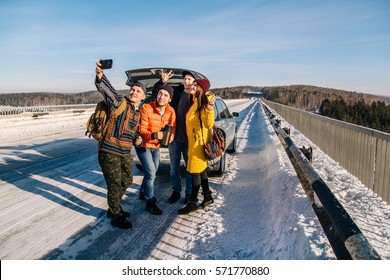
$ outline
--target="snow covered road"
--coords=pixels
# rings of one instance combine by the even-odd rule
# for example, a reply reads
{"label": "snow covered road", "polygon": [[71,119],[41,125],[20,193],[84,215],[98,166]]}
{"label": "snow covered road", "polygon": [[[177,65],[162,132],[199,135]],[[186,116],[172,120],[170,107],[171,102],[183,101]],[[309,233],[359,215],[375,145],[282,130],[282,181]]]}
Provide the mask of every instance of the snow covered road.
{"label": "snow covered road", "polygon": [[[246,100],[227,100],[230,111],[240,111],[240,117],[236,120],[239,128],[237,153],[227,156],[228,165],[226,174],[222,177],[212,177],[209,182],[214,193],[215,203],[207,208],[185,216],[178,216],[176,211],[183,206],[182,200],[173,205],[166,203],[171,192],[168,166],[162,166],[156,181],[156,193],[163,216],[154,216],[144,210],[144,202],[138,199],[138,191],[143,174],[135,168],[134,184],[128,188],[123,207],[131,213],[132,230],[113,229],[105,216],[106,206],[106,193],[104,180],[97,162],[96,141],[84,136],[84,125],[90,112],[83,114],[55,114],[33,120],[29,117],[0,119],[0,249],[0,259],[220,259],[335,259],[333,252],[289,161],[258,101]],[[320,175],[331,180],[334,188],[349,205],[359,226],[373,246],[383,258],[390,259],[390,207],[363,187],[351,176],[316,150],[322,162],[314,157],[313,164],[319,165]],[[309,141],[293,129],[292,136],[299,146]]]}

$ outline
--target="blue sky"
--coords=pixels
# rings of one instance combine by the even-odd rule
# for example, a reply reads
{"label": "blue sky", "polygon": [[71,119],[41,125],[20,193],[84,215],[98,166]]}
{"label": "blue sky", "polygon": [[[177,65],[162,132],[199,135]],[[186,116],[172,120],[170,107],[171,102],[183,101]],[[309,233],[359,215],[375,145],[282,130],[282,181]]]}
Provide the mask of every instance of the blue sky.
{"label": "blue sky", "polygon": [[204,74],[211,80],[211,87],[237,86],[241,85],[268,86],[299,84],[313,85],[390,96],[390,1],[301,1],[200,0],[174,1],[170,0],[120,1],[72,1],[43,1],[0,0],[0,62],[0,93],[45,91],[54,92],[79,92],[93,89],[95,61],[101,58],[113,58],[114,68],[105,72],[116,89],[126,89],[125,69],[162,66],[194,69]]}

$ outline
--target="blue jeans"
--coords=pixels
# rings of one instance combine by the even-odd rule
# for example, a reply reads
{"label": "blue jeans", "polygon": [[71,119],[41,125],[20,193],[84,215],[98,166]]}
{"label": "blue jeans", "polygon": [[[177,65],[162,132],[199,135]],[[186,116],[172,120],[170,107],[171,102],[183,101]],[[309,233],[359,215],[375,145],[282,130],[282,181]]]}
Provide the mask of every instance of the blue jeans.
{"label": "blue jeans", "polygon": [[[181,158],[182,155],[186,165],[188,161],[188,143],[178,141],[174,139],[174,141],[170,143],[168,149],[169,149],[170,163],[170,170],[171,182],[173,191],[180,193],[182,188],[181,183],[180,164]],[[186,170],[186,184],[185,195],[191,195],[192,191],[192,183],[190,174]]]}
{"label": "blue jeans", "polygon": [[150,200],[150,199],[154,198],[154,182],[156,177],[156,173],[159,166],[160,158],[160,148],[153,149],[142,147],[135,147],[137,155],[142,165],[144,173],[143,181],[140,189],[144,191],[146,200]]}

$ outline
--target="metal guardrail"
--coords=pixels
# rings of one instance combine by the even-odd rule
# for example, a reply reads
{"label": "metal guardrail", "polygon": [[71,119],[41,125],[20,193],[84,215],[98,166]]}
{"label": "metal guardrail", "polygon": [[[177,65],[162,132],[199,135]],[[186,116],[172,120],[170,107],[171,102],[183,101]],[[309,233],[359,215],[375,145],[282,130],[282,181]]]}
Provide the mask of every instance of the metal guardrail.
{"label": "metal guardrail", "polygon": [[46,106],[36,106],[20,107],[4,106],[0,106],[0,116],[3,115],[16,115],[24,113],[28,113],[51,112],[62,111],[73,110],[77,111],[78,110],[94,108],[96,107],[96,103],[94,104],[80,104],[68,105]]}
{"label": "metal guardrail", "polygon": [[390,134],[333,119],[299,109],[272,102],[262,99],[262,102],[272,109],[308,138],[325,153],[340,164],[345,169],[360,180],[366,187],[370,189],[378,195],[390,205]]}
{"label": "metal guardrail", "polygon": [[326,234],[336,256],[339,259],[372,260],[379,260],[381,259],[377,252],[373,249],[363,234],[323,180],[319,176],[301,151],[294,143],[276,119],[270,108],[263,103],[262,105],[266,112],[295,169],[315,212]]}

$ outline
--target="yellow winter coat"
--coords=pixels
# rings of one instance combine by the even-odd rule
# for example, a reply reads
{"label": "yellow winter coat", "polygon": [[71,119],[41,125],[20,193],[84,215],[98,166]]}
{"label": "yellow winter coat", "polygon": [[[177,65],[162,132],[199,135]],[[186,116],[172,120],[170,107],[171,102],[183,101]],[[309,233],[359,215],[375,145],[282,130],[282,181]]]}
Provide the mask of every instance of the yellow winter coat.
{"label": "yellow winter coat", "polygon": [[194,99],[194,103],[192,105],[189,109],[186,115],[186,130],[188,141],[188,158],[187,171],[191,173],[200,173],[204,171],[208,166],[208,162],[205,157],[204,150],[204,143],[209,143],[209,132],[210,128],[214,125],[214,110],[202,110],[200,115],[202,120],[203,132],[203,141],[202,138],[202,133],[200,124],[199,115],[195,112],[198,106],[197,99]]}

